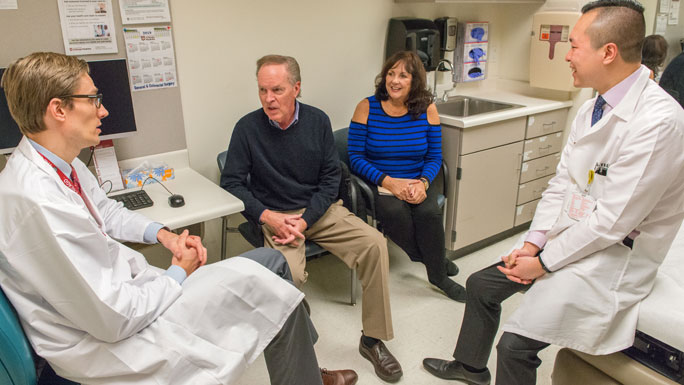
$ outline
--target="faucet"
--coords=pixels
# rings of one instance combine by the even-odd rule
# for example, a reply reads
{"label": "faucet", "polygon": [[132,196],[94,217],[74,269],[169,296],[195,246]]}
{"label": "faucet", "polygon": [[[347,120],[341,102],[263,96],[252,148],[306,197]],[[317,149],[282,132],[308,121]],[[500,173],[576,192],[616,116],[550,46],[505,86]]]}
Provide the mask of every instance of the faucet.
{"label": "faucet", "polygon": [[[453,68],[450,61],[446,59],[441,59],[438,63],[436,67],[434,75],[432,92],[433,100],[436,102],[438,98],[437,91],[437,76],[439,71],[445,71],[446,69],[445,64],[448,65],[448,69],[453,72]],[[441,99],[445,103],[447,96],[446,90]]]}

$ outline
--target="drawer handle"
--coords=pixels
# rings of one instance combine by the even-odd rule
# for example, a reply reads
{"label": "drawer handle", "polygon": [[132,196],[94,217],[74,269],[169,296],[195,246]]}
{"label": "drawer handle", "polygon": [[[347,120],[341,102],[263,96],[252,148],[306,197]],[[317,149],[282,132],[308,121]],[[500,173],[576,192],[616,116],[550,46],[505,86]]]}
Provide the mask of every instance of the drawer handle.
{"label": "drawer handle", "polygon": [[542,123],[542,128],[545,130],[554,127],[556,123],[554,120],[553,122],[549,123]]}
{"label": "drawer handle", "polygon": [[545,147],[539,147],[539,153],[542,154],[544,153],[547,154],[552,146],[553,145],[548,145]]}
{"label": "drawer handle", "polygon": [[549,167],[547,166],[542,169],[536,169],[536,174],[539,175],[544,175],[548,169]]}

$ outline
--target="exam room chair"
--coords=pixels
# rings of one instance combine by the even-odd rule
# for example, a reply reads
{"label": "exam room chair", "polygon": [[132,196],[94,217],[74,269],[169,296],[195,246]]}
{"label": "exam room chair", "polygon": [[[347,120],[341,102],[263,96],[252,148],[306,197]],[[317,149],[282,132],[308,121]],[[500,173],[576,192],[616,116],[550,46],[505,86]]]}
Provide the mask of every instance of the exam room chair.
{"label": "exam room chair", "polygon": [[[353,213],[357,213],[357,196],[356,187],[350,181],[350,174],[348,169],[345,164],[340,163],[342,174],[342,180],[340,188],[340,198],[344,200],[344,205]],[[255,248],[264,246],[263,239],[263,235],[259,226],[253,223],[248,220],[238,225],[238,232]],[[307,260],[322,256],[328,252],[313,241],[306,240],[305,245],[305,255]],[[356,292],[357,284],[356,269],[350,269],[350,305],[355,305],[357,296]],[[217,163],[219,170],[220,175],[225,165],[227,155],[227,151],[223,151],[217,155]]]}
{"label": "exam room chair", "polygon": [[[382,232],[382,224],[378,222],[375,206],[374,196],[372,189],[376,186],[372,186],[362,178],[352,173],[351,178],[352,182],[360,193],[363,199],[359,199],[358,206],[356,213],[367,221],[368,223]],[[449,173],[446,163],[443,160],[441,170],[430,185],[430,188],[435,188],[442,192],[437,199],[438,205],[444,214],[444,219],[446,219],[446,198],[448,189]],[[340,159],[347,167],[350,170],[348,151],[348,136],[349,128],[345,127],[334,131],[334,138]]]}
{"label": "exam room chair", "polygon": [[24,333],[14,309],[0,288],[0,385],[34,385],[38,384],[53,385],[77,385],[77,384],[57,376],[49,365],[43,361],[44,366],[38,379],[33,351]]}

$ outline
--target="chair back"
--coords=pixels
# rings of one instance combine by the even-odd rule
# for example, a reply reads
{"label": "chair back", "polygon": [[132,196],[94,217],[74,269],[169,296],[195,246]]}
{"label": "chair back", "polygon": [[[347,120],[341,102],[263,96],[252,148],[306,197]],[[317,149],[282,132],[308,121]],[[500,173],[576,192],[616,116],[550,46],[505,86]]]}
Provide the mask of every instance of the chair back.
{"label": "chair back", "polygon": [[19,385],[35,385],[37,381],[36,374],[36,370],[32,355],[32,350],[24,333],[14,309],[1,289],[0,290],[0,384]]}
{"label": "chair back", "polygon": [[349,128],[345,127],[334,131],[334,140],[336,148],[338,152],[339,159],[349,168],[348,143],[348,134]]}
{"label": "chair back", "polygon": [[222,173],[225,166],[227,155],[227,151],[228,150],[220,152],[217,156],[217,162],[218,168],[220,173]]}

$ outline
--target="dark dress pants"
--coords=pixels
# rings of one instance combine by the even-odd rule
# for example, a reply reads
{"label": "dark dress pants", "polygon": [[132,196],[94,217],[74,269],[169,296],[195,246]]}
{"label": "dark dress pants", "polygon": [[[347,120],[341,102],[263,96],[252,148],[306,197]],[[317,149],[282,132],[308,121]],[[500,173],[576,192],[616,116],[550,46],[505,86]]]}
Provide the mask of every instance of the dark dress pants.
{"label": "dark dress pants", "polygon": [[[499,326],[501,315],[501,303],[515,293],[526,290],[529,286],[512,282],[495,267],[504,265],[500,262],[473,274],[469,277],[466,284],[467,298],[464,316],[457,344],[453,357],[458,361],[466,365],[476,368],[486,368],[495,338]],[[536,353],[548,346],[548,344],[515,334],[504,332],[497,346],[497,360],[496,385],[512,385],[523,384],[532,385],[536,383],[536,370],[541,363]]]}
{"label": "dark dress pants", "polygon": [[394,242],[406,252],[411,260],[422,262],[426,267],[428,278],[431,283],[437,284],[447,277],[446,273],[443,219],[442,211],[436,202],[440,192],[435,189],[428,189],[426,200],[416,205],[400,200],[393,196],[378,195],[376,187],[374,190],[377,216],[385,234]]}
{"label": "dark dress pants", "polygon": [[[279,332],[264,350],[264,356],[269,374],[271,385],[288,385],[292,384],[313,385],[322,385],[322,377],[313,346],[318,337],[317,333],[302,303],[300,303],[288,318]],[[242,254],[241,257],[247,258],[256,261],[292,284],[292,276],[288,264],[283,255],[279,251],[269,248],[258,248]]]}

